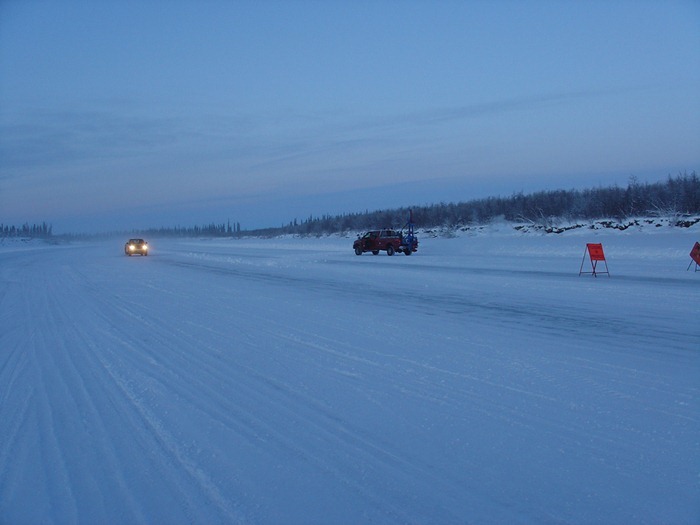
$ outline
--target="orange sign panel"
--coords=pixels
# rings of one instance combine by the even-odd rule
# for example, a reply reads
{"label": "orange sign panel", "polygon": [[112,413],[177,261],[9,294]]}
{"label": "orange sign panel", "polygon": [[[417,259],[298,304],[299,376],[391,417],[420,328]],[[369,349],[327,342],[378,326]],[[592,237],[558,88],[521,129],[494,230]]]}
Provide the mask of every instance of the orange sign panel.
{"label": "orange sign panel", "polygon": [[[602,245],[599,243],[587,243],[586,246],[580,268],[579,275],[586,274],[591,274],[596,277],[599,274],[606,274],[610,276]],[[586,254],[588,254],[590,261],[592,271],[584,273],[583,268],[586,258]],[[604,270],[598,268],[598,263],[601,262],[605,268]]]}
{"label": "orange sign panel", "polygon": [[602,244],[598,244],[588,243],[587,246],[591,261],[605,261],[605,256],[603,250]]}
{"label": "orange sign panel", "polygon": [[700,265],[700,242],[696,242],[693,248],[690,253],[690,257],[698,264]]}

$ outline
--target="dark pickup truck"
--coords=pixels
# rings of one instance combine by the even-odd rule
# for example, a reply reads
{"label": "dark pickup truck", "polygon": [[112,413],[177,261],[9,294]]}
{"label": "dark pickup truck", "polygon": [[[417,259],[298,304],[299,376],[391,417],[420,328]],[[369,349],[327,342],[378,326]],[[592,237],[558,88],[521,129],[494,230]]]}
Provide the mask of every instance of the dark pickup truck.
{"label": "dark pickup truck", "polygon": [[391,256],[398,252],[402,252],[406,255],[410,255],[418,249],[418,241],[415,235],[408,235],[389,229],[369,231],[355,240],[353,246],[356,255],[361,255],[365,252],[372,252],[375,256],[381,251],[386,251],[387,255]]}

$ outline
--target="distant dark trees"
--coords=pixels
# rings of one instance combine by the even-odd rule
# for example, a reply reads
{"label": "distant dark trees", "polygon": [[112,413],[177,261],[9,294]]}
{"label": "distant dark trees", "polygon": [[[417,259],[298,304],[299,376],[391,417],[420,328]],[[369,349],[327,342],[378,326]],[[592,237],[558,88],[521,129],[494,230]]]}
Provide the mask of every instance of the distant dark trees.
{"label": "distant dark trees", "polygon": [[425,206],[401,207],[395,209],[337,215],[310,216],[304,221],[295,220],[286,225],[276,228],[242,232],[246,235],[269,235],[292,234],[314,235],[388,227],[400,227],[406,223],[409,215],[409,209],[413,210],[414,222],[418,227],[427,228],[445,227],[450,228],[486,223],[500,216],[509,221],[526,222],[545,225],[567,221],[607,219],[624,220],[631,217],[648,216],[675,216],[700,213],[700,178],[694,173],[679,175],[657,183],[640,183],[635,177],[631,177],[627,187],[612,186],[577,190],[558,190],[542,191],[529,194],[517,193],[507,197],[491,197],[455,203],[442,203]]}
{"label": "distant dark trees", "polygon": [[455,204],[445,204],[414,208],[415,222],[426,227],[467,225],[484,223],[499,217],[512,221],[541,223],[582,220],[611,219],[623,220],[634,216],[671,216],[700,213],[700,178],[694,173],[670,177],[664,182],[642,184],[632,177],[626,189],[617,186],[575,190],[560,190],[544,191],[527,194],[518,193],[508,197],[493,197]]}
{"label": "distant dark trees", "polygon": [[[635,177],[631,177],[626,187],[614,186],[582,189],[540,191],[528,194],[516,193],[507,197],[491,197],[455,203],[441,203],[424,206],[401,207],[393,209],[308,217],[304,220],[295,219],[280,227],[254,230],[242,230],[239,222],[212,223],[202,226],[153,228],[137,232],[147,236],[199,237],[272,236],[287,234],[316,235],[364,230],[386,227],[399,228],[406,224],[411,209],[416,226],[422,228],[455,228],[486,223],[500,217],[512,222],[526,222],[546,226],[558,223],[586,220],[613,219],[620,221],[635,217],[650,216],[679,217],[688,214],[700,214],[700,178],[694,172],[681,174],[656,183],[640,183]],[[45,223],[32,225],[26,224],[19,227],[0,224],[0,237],[52,237],[52,227]]]}
{"label": "distant dark trees", "polygon": [[8,225],[0,224],[0,237],[20,237],[43,238],[48,238],[52,236],[52,226],[44,222],[41,224],[31,224],[26,223],[21,226]]}
{"label": "distant dark trees", "polygon": [[213,223],[201,226],[178,227],[169,227],[153,228],[140,231],[144,235],[164,237],[228,237],[240,234],[241,230],[241,226],[239,222],[234,223],[228,222],[219,224]]}

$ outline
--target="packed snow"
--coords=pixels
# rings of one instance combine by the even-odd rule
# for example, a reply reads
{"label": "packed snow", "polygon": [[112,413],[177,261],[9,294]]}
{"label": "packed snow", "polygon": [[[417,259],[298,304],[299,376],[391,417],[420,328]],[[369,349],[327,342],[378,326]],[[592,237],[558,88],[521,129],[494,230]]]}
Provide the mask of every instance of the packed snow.
{"label": "packed snow", "polygon": [[[688,254],[700,235],[700,227],[596,231],[583,228],[560,234],[525,233],[503,225],[439,238],[422,231],[418,253],[411,256],[354,255],[351,237],[198,240],[152,239],[149,257],[125,257],[122,240],[58,244],[3,241],[0,253],[0,523],[255,523],[266,524],[649,523],[700,524],[700,277]],[[579,275],[588,242],[603,243],[610,275]]]}

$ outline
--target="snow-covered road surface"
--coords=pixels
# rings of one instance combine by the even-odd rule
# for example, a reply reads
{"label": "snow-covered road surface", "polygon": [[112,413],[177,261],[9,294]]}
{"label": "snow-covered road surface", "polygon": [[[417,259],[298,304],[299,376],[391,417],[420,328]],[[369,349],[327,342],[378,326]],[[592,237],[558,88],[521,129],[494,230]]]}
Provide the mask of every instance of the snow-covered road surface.
{"label": "snow-covered road surface", "polygon": [[[577,234],[557,236],[498,234],[448,239],[422,238],[416,256],[353,255],[351,239],[151,240],[152,256],[124,257],[121,240],[67,245],[0,244],[0,523],[662,523],[700,523],[700,273],[687,272],[688,254],[699,232],[670,230],[664,233]],[[577,276],[586,242],[604,242],[612,277]]]}

